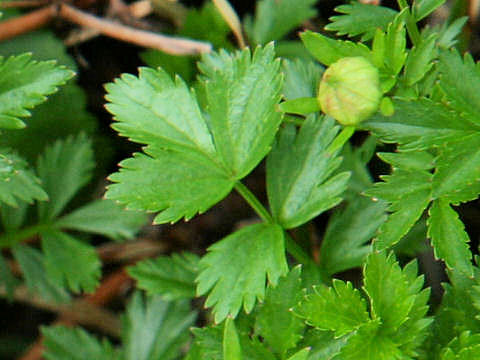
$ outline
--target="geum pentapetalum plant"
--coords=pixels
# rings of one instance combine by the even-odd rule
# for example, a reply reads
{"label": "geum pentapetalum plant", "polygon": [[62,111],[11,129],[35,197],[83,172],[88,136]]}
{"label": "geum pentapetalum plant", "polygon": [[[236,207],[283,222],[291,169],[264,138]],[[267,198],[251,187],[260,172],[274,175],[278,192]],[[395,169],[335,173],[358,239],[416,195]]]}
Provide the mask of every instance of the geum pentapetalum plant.
{"label": "geum pentapetalum plant", "polygon": [[[113,174],[107,196],[131,208],[157,212],[155,223],[174,222],[207,210],[235,188],[256,211],[262,222],[242,228],[211,246],[202,258],[189,253],[140,262],[129,271],[141,287],[153,296],[176,302],[207,294],[206,306],[213,308],[214,324],[193,330],[195,338],[186,359],[472,359],[480,357],[480,340],[478,268],[472,261],[465,230],[453,206],[479,197],[478,135],[480,70],[469,54],[463,58],[452,48],[464,19],[439,27],[420,30],[416,25],[444,2],[431,0],[413,2],[412,7],[399,0],[400,11],[357,3],[341,6],[327,29],[352,37],[361,36],[361,42],[339,40],[309,31],[301,35],[303,43],[316,60],[334,72],[339,60],[348,66],[360,58],[367,75],[341,73],[339,83],[330,84],[341,115],[347,113],[349,120],[343,128],[335,123],[318,90],[323,67],[311,61],[278,61],[272,44],[230,53],[222,51],[203,56],[199,66],[201,73],[194,90],[161,69],[142,68],[138,77],[126,74],[107,86],[107,109],[115,116],[117,132],[145,146],[143,151],[122,162],[120,172]],[[425,289],[415,261],[401,267],[392,252],[415,255],[423,232],[427,232],[436,255],[447,264],[449,280],[441,306],[428,317],[429,289]],[[347,202],[331,216],[321,247],[318,264],[286,231],[300,226],[343,201]],[[240,181],[266,156],[268,211]],[[397,144],[396,152],[380,153],[380,158],[392,166],[392,173],[373,185],[365,166],[375,149],[375,141]],[[359,291],[350,283],[331,279],[336,272],[362,266],[364,283]],[[357,130],[367,130],[374,134],[359,149],[352,149],[347,140]],[[92,336],[65,329],[57,333],[71,338],[62,342],[64,348],[76,338],[100,346]],[[338,89],[367,86],[376,95],[347,97]],[[368,110],[358,115],[350,101],[368,102]],[[158,317],[147,326],[152,329],[165,327],[166,319]],[[44,330],[47,342],[55,341],[56,332]],[[55,358],[55,346],[47,346],[51,358]],[[133,340],[125,340],[131,348],[139,345]],[[150,350],[160,346],[151,338]],[[151,304],[136,313],[147,314]],[[288,267],[295,262],[302,263],[302,267]],[[414,46],[407,48],[407,35]],[[296,260],[286,258],[287,251]]]}

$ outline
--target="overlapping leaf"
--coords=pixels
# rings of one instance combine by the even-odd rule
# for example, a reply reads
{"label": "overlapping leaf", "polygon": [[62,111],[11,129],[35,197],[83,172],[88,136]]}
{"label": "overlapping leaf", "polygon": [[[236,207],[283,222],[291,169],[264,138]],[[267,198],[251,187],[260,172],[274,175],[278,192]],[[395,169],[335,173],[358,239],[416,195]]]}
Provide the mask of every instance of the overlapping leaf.
{"label": "overlapping leaf", "polygon": [[265,293],[265,287],[266,279],[275,286],[280,276],[288,271],[285,255],[283,231],[279,225],[273,224],[259,224],[245,227],[211,246],[208,253],[200,260],[200,273],[197,279],[197,295],[203,295],[210,291],[205,306],[214,306],[215,322],[221,322],[228,315],[236,316],[242,305],[247,313],[253,309],[257,298],[263,300]]}
{"label": "overlapping leaf", "polygon": [[118,122],[113,126],[122,136],[127,136],[133,141],[147,144],[145,151],[149,156],[138,154],[120,164],[124,169],[110,177],[116,184],[111,185],[107,193],[107,197],[121,202],[130,208],[151,211],[163,211],[154,219],[158,223],[176,221],[182,217],[191,218],[198,212],[204,211],[223,198],[231,189],[235,181],[249,173],[267,153],[282,117],[274,111],[274,105],[278,102],[282,82],[279,73],[279,62],[274,60],[273,44],[262,48],[258,48],[252,57],[248,49],[231,55],[224,52],[206,55],[199,66],[203,74],[201,85],[206,97],[206,113],[201,111],[194,93],[178,78],[173,82],[163,70],[142,69],[138,78],[131,75],[124,75],[114,83],[107,85],[108,110],[113,113]]}
{"label": "overlapping leaf", "polygon": [[324,118],[320,119],[315,116],[310,116],[297,134],[294,126],[287,126],[281,131],[278,139],[267,160],[267,190],[272,213],[277,222],[285,228],[293,228],[302,224],[339,203],[341,199],[342,192],[346,189],[349,176],[349,172],[344,172],[331,176],[341,163],[341,158],[329,151],[329,146],[335,138],[338,131],[332,118]]}

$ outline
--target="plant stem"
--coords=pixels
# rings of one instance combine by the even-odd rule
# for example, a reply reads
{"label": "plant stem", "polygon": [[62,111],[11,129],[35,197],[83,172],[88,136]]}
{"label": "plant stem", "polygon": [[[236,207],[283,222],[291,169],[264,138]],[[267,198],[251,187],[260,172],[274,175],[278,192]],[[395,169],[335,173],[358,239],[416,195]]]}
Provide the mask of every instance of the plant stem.
{"label": "plant stem", "polygon": [[327,150],[327,153],[332,154],[334,153],[342,147],[350,138],[354,133],[355,131],[355,127],[353,126],[347,126],[342,129],[342,130],[339,135],[335,138]]}
{"label": "plant stem", "polygon": [[237,180],[234,187],[237,191],[248,203],[255,211],[264,222],[269,223],[274,223],[273,219],[270,214],[255,196],[244,184]]}
{"label": "plant stem", "polygon": [[300,263],[305,264],[312,263],[314,262],[312,258],[303,250],[287,232],[285,232],[285,238],[286,248],[289,253]]}
{"label": "plant stem", "polygon": [[49,230],[54,228],[55,226],[51,224],[38,224],[33,226],[25,228],[19,231],[8,232],[0,236],[0,249],[10,247],[24,240],[32,237],[43,231]]}
{"label": "plant stem", "polygon": [[[413,46],[418,45],[421,39],[420,34],[420,33],[416,24],[416,22],[412,12],[411,9],[408,9],[408,14],[406,24],[407,31],[410,38],[412,42]],[[401,10],[402,10],[409,7],[409,6],[406,0],[397,0],[399,6]]]}

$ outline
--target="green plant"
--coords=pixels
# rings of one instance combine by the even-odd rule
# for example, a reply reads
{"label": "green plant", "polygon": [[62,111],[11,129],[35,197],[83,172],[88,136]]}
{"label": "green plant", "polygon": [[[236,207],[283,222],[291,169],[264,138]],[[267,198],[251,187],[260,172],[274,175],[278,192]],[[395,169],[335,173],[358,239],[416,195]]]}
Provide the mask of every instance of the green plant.
{"label": "green plant", "polygon": [[[79,328],[43,327],[47,359],[216,359],[347,360],[422,359],[463,360],[480,358],[480,270],[456,206],[476,200],[480,193],[480,67],[468,53],[462,58],[455,46],[464,18],[442,26],[419,28],[419,22],[444,3],[440,0],[398,1],[399,10],[358,3],[340,6],[326,29],[361,41],[340,40],[309,30],[299,35],[310,55],[288,60],[279,39],[313,15],[313,1],[260,0],[255,15],[243,23],[254,49],[222,50],[203,55],[198,63],[199,76],[194,82],[191,59],[175,63],[170,57],[148,52],[143,57],[163,67],[140,69],[138,77],[127,73],[106,86],[107,110],[114,116],[113,128],[122,136],[144,147],[120,163],[120,170],[110,176],[106,198],[59,216],[74,194],[87,183],[93,164],[90,144],[84,134],[58,141],[44,150],[35,171],[8,149],[2,156],[5,189],[0,184],[1,215],[6,232],[0,239],[2,247],[11,247],[29,287],[54,300],[65,300],[67,288],[74,292],[94,290],[101,272],[94,249],[63,231],[72,230],[98,233],[114,239],[131,237],[145,220],[139,211],[155,213],[154,224],[174,223],[204,212],[236,190],[258,215],[258,220],[215,242],[203,256],[188,252],[144,260],[128,268],[129,275],[136,280],[139,291],[134,294],[124,316],[121,345],[115,346]],[[34,63],[25,55],[4,60],[0,76],[12,65],[26,69],[44,66],[54,73],[45,80],[26,75],[35,71],[25,71],[20,78],[27,84],[18,107],[0,109],[0,124],[7,128],[24,126],[19,118],[71,75],[64,69],[48,63]],[[436,258],[444,262],[449,281],[440,304],[432,303],[415,257],[425,249],[428,236]],[[268,208],[242,182],[265,159]],[[307,228],[316,217],[331,211],[317,255],[310,250]],[[367,167],[375,151],[380,159],[391,167],[391,173],[374,183]],[[212,310],[203,327],[192,328],[198,312],[190,300],[205,296],[205,307]],[[362,286],[338,279],[337,273],[362,268]],[[37,199],[38,222],[21,229],[29,203]],[[15,280],[1,256],[0,269],[5,287],[12,293]],[[218,46],[230,48],[225,24],[218,19]],[[38,233],[42,239],[42,252],[19,243]],[[213,18],[214,6],[206,6],[196,17]],[[360,146],[353,146],[349,140],[356,134],[364,137]],[[13,86],[0,78],[0,88],[7,94]],[[170,76],[178,70],[188,79]],[[114,201],[131,211],[123,211]]]}

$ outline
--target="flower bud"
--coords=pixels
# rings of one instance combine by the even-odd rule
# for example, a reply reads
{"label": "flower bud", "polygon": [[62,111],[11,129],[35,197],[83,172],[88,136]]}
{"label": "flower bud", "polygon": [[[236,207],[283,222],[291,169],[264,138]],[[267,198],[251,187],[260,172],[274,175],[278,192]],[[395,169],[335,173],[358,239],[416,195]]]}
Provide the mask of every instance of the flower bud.
{"label": "flower bud", "polygon": [[357,124],[364,120],[374,113],[378,109],[382,93],[380,87],[379,74],[377,68],[372,65],[369,61],[362,57],[347,57],[339,60],[331,65],[324,73],[319,87],[318,100],[322,111],[336,119],[341,124],[347,126]]}

